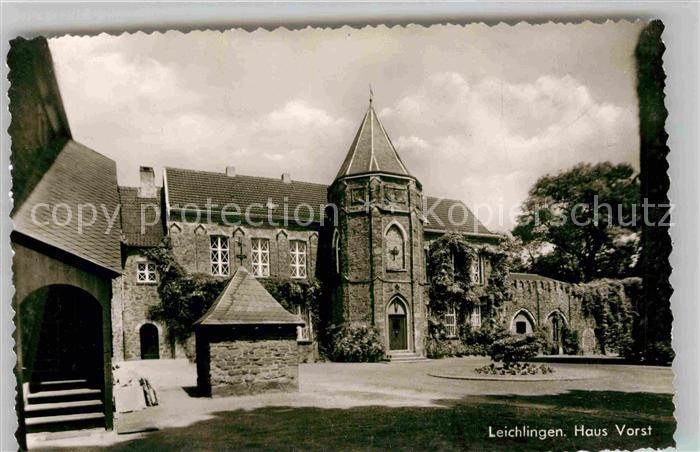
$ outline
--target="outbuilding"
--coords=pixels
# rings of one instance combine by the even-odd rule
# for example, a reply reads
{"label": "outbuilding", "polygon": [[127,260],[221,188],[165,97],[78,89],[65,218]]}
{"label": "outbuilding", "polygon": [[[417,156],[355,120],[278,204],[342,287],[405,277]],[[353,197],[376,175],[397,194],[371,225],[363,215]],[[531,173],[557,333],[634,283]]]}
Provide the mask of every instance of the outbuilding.
{"label": "outbuilding", "polygon": [[201,394],[208,396],[244,395],[272,391],[277,392],[298,390],[298,368],[297,327],[305,324],[300,317],[285,310],[260,283],[243,266],[239,268],[212,306],[195,324],[198,385]]}

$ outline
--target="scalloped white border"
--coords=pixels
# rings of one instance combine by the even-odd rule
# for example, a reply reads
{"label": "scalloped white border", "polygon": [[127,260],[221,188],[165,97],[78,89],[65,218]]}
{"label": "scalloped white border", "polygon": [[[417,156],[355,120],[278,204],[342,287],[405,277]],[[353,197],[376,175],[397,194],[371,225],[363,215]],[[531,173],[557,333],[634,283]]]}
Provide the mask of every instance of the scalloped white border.
{"label": "scalloped white border", "polygon": [[[698,56],[700,52],[698,32],[698,4],[689,2],[656,2],[559,3],[459,3],[297,4],[227,4],[223,3],[119,4],[80,3],[68,6],[60,3],[42,4],[19,3],[2,5],[2,40],[0,44],[4,61],[12,38],[19,36],[28,38],[43,35],[49,38],[72,32],[73,36],[93,36],[105,31],[114,35],[129,32],[161,33],[176,28],[183,31],[221,31],[235,27],[254,32],[294,31],[309,27],[321,29],[380,27],[454,25],[512,26],[535,25],[554,22],[560,24],[603,23],[612,18],[633,21],[660,17],[666,26],[663,36],[667,48],[664,57],[664,68],[667,72],[666,105],[669,112],[666,129],[670,136],[669,177],[673,181],[668,196],[677,206],[671,236],[676,245],[670,259],[673,269],[671,280],[674,290],[672,299],[675,360],[673,368],[677,393],[674,398],[678,428],[675,437],[680,450],[700,450],[699,405],[700,382],[698,373],[700,332],[696,325],[700,319],[700,287],[698,280],[699,247],[698,242],[699,149],[698,130]],[[13,330],[11,300],[13,292],[10,273],[12,254],[9,243],[11,199],[5,194],[10,192],[7,79],[7,66],[3,63],[2,88],[2,145],[0,149],[0,215],[1,277],[0,337],[10,338]],[[4,340],[0,347],[0,380],[2,384],[0,395],[0,450],[15,449],[14,387],[12,341]]]}

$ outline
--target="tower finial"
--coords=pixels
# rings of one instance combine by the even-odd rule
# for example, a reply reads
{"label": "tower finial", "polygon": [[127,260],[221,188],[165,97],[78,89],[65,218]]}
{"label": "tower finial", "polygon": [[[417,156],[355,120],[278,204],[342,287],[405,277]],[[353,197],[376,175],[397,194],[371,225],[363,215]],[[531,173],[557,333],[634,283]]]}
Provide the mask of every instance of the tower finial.
{"label": "tower finial", "polygon": [[373,100],[373,92],[371,84],[369,86],[369,102],[370,106],[372,106]]}

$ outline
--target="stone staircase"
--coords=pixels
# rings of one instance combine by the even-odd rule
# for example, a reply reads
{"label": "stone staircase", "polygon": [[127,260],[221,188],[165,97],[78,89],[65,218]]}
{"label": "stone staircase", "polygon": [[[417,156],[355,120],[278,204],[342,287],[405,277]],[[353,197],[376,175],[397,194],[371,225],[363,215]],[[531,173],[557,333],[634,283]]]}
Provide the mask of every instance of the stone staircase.
{"label": "stone staircase", "polygon": [[52,431],[62,431],[104,427],[105,421],[101,390],[90,386],[86,379],[74,379],[72,380],[58,380],[34,382],[28,385],[28,391],[26,395],[25,410],[26,427],[28,433]]}
{"label": "stone staircase", "polygon": [[426,361],[427,359],[413,352],[409,351],[401,351],[397,352],[389,352],[387,360],[392,363],[400,363],[417,362]]}

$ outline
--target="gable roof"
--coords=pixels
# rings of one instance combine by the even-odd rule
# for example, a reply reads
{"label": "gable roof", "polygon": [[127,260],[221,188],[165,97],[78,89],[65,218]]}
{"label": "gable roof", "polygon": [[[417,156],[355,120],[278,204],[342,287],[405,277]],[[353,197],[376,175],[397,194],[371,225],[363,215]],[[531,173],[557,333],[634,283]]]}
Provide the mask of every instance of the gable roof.
{"label": "gable roof", "polygon": [[[128,246],[139,247],[151,247],[158,246],[161,242],[164,236],[164,230],[161,212],[161,190],[158,190],[155,198],[142,198],[138,196],[139,189],[135,187],[127,187],[119,186],[119,194],[121,205],[121,220],[122,242]],[[142,222],[142,208],[144,213],[143,232],[141,226]],[[155,225],[151,223],[155,220]]]}
{"label": "gable roof", "polygon": [[345,159],[336,177],[338,179],[349,176],[377,172],[412,177],[401,160],[388,135],[379,120],[371,104],[362,121]]}
{"label": "gable roof", "polygon": [[243,267],[239,267],[221,294],[206,313],[197,321],[194,325],[239,325],[262,324],[288,324],[303,325],[304,323],[299,316],[290,313],[281,306],[260,283]]}
{"label": "gable roof", "polygon": [[[107,216],[112,217],[118,209],[119,197],[117,186],[116,162],[72,140],[68,140],[56,159],[12,217],[15,231],[118,273],[121,271],[120,248],[120,226],[118,221],[110,225]],[[83,228],[78,224],[79,208],[82,204]],[[93,218],[93,211],[88,205],[94,208],[94,222],[89,221]]]}
{"label": "gable roof", "polygon": [[[314,207],[314,221],[319,222],[322,211],[320,207],[327,204],[327,185],[295,181],[285,183],[279,179],[240,175],[228,176],[224,173],[165,168],[164,183],[168,205],[167,209],[195,208],[204,211],[208,199],[219,208],[232,202],[244,213],[249,207],[252,214],[267,217],[268,211],[263,206],[270,200],[279,207],[273,211],[272,218],[276,220],[287,220],[292,223],[292,216],[297,206],[304,203]],[[451,231],[474,235],[498,236],[485,227],[462,201],[451,199],[426,196],[424,210],[428,221],[425,225],[425,231],[441,233]],[[283,208],[286,197],[288,219]],[[305,216],[308,209],[300,209],[301,214]],[[258,208],[252,205],[258,203]]]}
{"label": "gable roof", "polygon": [[[267,217],[268,213],[267,204],[270,199],[278,207],[273,210],[271,217],[275,219],[285,219],[284,205],[286,205],[290,217],[297,207],[303,204],[311,206],[313,211],[313,221],[319,222],[327,197],[327,185],[296,181],[286,182],[278,179],[240,175],[228,176],[224,173],[170,168],[165,168],[164,181],[168,209],[197,208],[204,211],[208,199],[220,209],[227,204],[234,204],[239,208],[241,213],[248,211],[253,215]],[[298,211],[306,218],[309,214],[308,208],[302,208]]]}
{"label": "gable roof", "polygon": [[423,212],[428,222],[424,224],[424,230],[429,232],[433,231],[442,233],[447,232],[457,232],[465,234],[493,236],[495,237],[500,235],[493,233],[483,225],[468,207],[462,201],[451,199],[425,196],[424,207]]}

